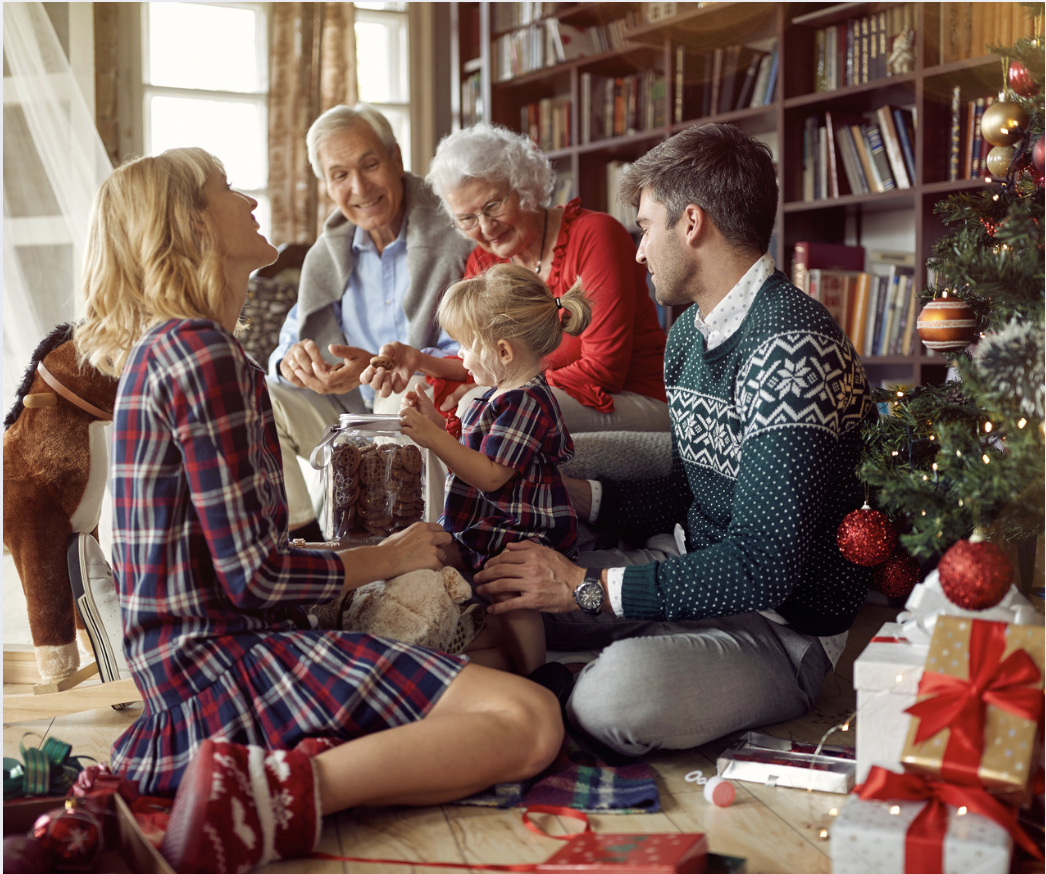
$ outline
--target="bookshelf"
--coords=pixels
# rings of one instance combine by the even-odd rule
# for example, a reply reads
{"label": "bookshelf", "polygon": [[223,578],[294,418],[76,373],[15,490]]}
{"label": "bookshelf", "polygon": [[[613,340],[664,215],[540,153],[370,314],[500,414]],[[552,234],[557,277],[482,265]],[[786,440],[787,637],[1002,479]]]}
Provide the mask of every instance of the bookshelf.
{"label": "bookshelf", "polygon": [[[950,178],[954,88],[961,94],[960,145],[965,146],[965,108],[971,100],[994,97],[1002,87],[1002,67],[985,46],[1018,35],[1013,3],[516,3],[454,2],[451,11],[452,106],[456,128],[481,119],[530,133],[545,149],[563,180],[556,199],[579,194],[587,207],[618,214],[610,178],[657,143],[696,122],[732,122],[767,143],[775,154],[781,195],[771,252],[782,270],[791,273],[794,244],[804,241],[861,245],[867,250],[904,248],[914,256],[916,293],[928,283],[925,263],[943,230],[933,206],[946,195],[987,185],[983,178]],[[856,126],[887,123],[877,112],[886,107],[905,110],[913,122],[906,182],[881,190],[851,190],[836,144],[836,186],[821,169],[822,189],[813,197],[803,174],[827,114]],[[865,356],[866,369],[874,383],[940,383],[946,375],[946,361],[926,351],[916,336],[910,353]],[[844,47],[851,29],[865,20],[881,28],[881,53],[860,71],[847,76]],[[911,29],[910,52],[894,51],[895,29]],[[623,119],[606,120],[616,97]],[[826,135],[821,134],[820,157],[828,158]],[[732,90],[723,86],[728,70],[735,76]],[[719,75],[706,87],[709,72]],[[860,46],[860,31],[850,37]]]}

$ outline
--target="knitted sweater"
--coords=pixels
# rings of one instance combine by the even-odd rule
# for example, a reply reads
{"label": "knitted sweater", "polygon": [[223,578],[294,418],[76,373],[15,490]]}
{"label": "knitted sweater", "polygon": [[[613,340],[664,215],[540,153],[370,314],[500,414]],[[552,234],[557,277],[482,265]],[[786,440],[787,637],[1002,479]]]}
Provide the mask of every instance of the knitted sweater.
{"label": "knitted sweater", "polygon": [[764,282],[740,328],[724,343],[709,353],[690,313],[675,321],[666,347],[665,380],[672,421],[672,473],[663,481],[606,485],[600,519],[613,521],[615,529],[646,533],[669,531],[679,522],[686,532],[686,556],[625,569],[621,598],[625,618],[679,620],[774,609],[800,632],[827,636],[847,630],[863,601],[871,572],[842,558],[834,536],[844,515],[862,504],[863,493],[855,473],[861,448],[860,426],[865,419],[877,414],[859,357],[825,308],[796,288],[778,270]]}

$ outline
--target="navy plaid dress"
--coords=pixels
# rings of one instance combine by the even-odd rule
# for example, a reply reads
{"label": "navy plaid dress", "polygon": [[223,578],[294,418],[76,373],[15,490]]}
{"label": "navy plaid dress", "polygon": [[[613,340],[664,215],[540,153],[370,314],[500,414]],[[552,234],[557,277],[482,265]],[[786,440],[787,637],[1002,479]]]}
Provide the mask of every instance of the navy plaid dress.
{"label": "navy plaid dress", "polygon": [[464,560],[477,570],[509,542],[532,539],[575,559],[578,553],[578,521],[557,466],[574,457],[573,441],[566,429],[560,408],[542,373],[523,385],[493,397],[494,387],[472,402],[462,420],[460,443],[519,473],[499,489],[484,493],[450,473],[447,482],[444,513],[440,521],[461,545]]}
{"label": "navy plaid dress", "polygon": [[121,378],[116,402],[112,468],[114,519],[113,560],[125,634],[124,647],[136,684],[144,697],[144,712],[113,745],[111,765],[150,794],[174,792],[197,744],[209,736],[276,749],[291,748],[307,736],[348,739],[422,719],[463,666],[465,660],[363,634],[312,630],[303,608],[336,597],[343,583],[343,563],[334,553],[289,548],[281,455],[264,375],[227,330],[208,320],[179,320],[156,325],[135,345]]}

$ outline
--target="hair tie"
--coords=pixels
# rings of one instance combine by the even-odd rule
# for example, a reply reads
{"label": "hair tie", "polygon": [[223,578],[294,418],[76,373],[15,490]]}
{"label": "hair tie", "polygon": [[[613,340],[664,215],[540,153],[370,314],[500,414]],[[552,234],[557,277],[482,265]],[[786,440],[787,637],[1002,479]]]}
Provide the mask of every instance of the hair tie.
{"label": "hair tie", "polygon": [[555,298],[554,298],[557,310],[559,310],[563,309],[563,305],[561,299],[557,297]]}

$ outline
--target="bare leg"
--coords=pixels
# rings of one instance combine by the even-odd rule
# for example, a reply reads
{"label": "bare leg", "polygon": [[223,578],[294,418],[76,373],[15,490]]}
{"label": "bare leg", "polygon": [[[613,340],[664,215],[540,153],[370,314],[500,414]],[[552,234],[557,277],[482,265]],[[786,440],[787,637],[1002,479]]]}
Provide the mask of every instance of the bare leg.
{"label": "bare leg", "polygon": [[[500,616],[505,646],[511,658],[517,674],[528,676],[546,661],[545,631],[540,614],[533,610],[518,610]],[[504,600],[506,596],[491,598],[495,601]]]}
{"label": "bare leg", "polygon": [[461,798],[500,782],[518,781],[536,775],[553,761],[562,744],[563,730],[558,704],[552,693],[520,677],[470,664],[458,675],[423,720],[356,739],[320,754],[314,760],[323,814],[361,805],[434,805]]}

